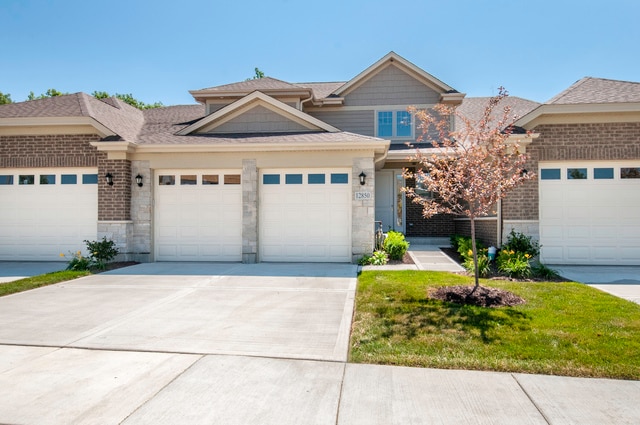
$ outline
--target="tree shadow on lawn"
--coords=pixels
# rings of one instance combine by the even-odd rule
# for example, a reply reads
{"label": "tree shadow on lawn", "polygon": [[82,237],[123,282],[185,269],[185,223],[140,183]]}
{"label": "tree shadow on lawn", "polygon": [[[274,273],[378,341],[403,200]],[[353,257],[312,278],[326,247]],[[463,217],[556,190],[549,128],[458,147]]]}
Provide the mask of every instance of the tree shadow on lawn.
{"label": "tree shadow on lawn", "polygon": [[[499,335],[509,330],[518,331],[530,329],[531,316],[523,312],[510,307],[504,307],[499,309],[458,304],[430,299],[418,300],[412,299],[401,302],[397,305],[389,305],[378,308],[376,313],[382,320],[382,338],[388,338],[397,337],[411,340],[429,333],[437,333],[454,335],[458,338],[478,338],[485,344],[494,343],[500,340]],[[499,328],[501,332],[495,332]]]}

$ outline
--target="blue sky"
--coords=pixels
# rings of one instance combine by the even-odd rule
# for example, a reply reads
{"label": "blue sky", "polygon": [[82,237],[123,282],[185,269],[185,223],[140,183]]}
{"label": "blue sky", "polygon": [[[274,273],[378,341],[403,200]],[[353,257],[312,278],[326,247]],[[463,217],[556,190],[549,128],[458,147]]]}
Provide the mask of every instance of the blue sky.
{"label": "blue sky", "polygon": [[252,76],[257,66],[268,76],[291,82],[347,81],[392,50],[468,96],[491,96],[503,85],[513,95],[544,102],[584,76],[640,81],[640,3],[636,0],[583,1],[453,0],[444,1],[312,0],[238,0],[230,1],[208,0],[0,0],[2,65],[0,65],[0,92],[11,94],[13,101],[24,101],[31,90],[40,95],[50,87],[64,92],[95,91],[130,93],[148,104],[159,100],[166,105],[194,103],[188,91],[243,80]]}

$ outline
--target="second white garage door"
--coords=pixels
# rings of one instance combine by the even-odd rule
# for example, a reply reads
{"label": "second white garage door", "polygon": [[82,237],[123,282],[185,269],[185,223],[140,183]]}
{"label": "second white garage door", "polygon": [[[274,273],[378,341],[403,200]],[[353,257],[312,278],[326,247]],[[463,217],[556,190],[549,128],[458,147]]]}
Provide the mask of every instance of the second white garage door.
{"label": "second white garage door", "polygon": [[242,203],[241,170],[155,170],[155,249],[157,261],[240,261],[242,257]]}
{"label": "second white garage door", "polygon": [[546,263],[558,264],[640,265],[640,163],[606,162],[582,162],[568,163],[541,163],[539,168],[541,260]]}
{"label": "second white garage door", "polygon": [[350,169],[301,170],[297,169],[273,169],[260,172],[259,229],[259,237],[260,261],[289,262],[351,262],[351,186]]}

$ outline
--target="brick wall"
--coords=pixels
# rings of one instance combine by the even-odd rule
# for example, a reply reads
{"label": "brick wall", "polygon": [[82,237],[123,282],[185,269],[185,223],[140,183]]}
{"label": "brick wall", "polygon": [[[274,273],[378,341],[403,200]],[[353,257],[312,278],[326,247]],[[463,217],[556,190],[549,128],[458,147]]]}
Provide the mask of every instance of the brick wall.
{"label": "brick wall", "polygon": [[105,153],[98,153],[97,149],[88,143],[99,140],[99,136],[91,134],[81,135],[48,135],[26,136],[0,136],[0,168],[25,168],[48,167],[96,167],[99,157],[104,157]]}
{"label": "brick wall", "polygon": [[[497,237],[497,218],[495,219],[485,219],[475,220],[476,239],[481,241],[486,246],[498,246]],[[466,219],[455,219],[455,234],[465,236],[471,236],[471,229],[470,220]]]}
{"label": "brick wall", "polygon": [[[620,160],[640,158],[640,123],[592,123],[590,124],[547,124],[538,126],[533,131],[540,134],[527,149],[530,158],[525,168],[537,173],[539,161],[602,160]],[[538,220],[538,177],[513,190],[503,202],[502,214],[505,220]]]}
{"label": "brick wall", "polygon": [[[454,216],[447,214],[438,214],[427,219],[422,216],[422,206],[415,203],[412,199],[407,198],[405,203],[406,213],[405,211],[406,227],[406,236],[413,237],[448,237],[453,234],[455,230],[454,221]],[[407,179],[406,182],[407,187],[415,187],[415,179]]]}
{"label": "brick wall", "polygon": [[[98,160],[98,173],[99,177],[98,198],[98,221],[108,221],[131,220],[131,188],[132,184],[131,163],[129,160],[109,160],[103,157]],[[110,172],[113,176],[113,186],[107,185],[104,176]]]}

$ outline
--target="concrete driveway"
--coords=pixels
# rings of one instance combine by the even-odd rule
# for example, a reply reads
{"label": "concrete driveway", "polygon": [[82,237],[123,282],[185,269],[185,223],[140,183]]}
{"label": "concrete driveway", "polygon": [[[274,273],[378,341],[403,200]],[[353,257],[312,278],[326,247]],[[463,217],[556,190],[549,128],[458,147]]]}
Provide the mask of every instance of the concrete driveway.
{"label": "concrete driveway", "polygon": [[574,281],[584,283],[608,293],[633,302],[640,303],[640,266],[580,266],[559,265],[550,267],[558,272],[561,276]]}
{"label": "concrete driveway", "polygon": [[13,261],[0,261],[0,283],[8,282],[32,276],[58,271],[66,269],[67,262],[43,262]]}
{"label": "concrete driveway", "polygon": [[0,423],[33,424],[259,424],[263,425],[324,424],[328,425],[454,423],[500,424],[599,423],[640,423],[640,382],[469,371],[439,370],[346,363],[356,277],[355,266],[328,264],[187,264],[155,263],[136,266],[0,298]]}

